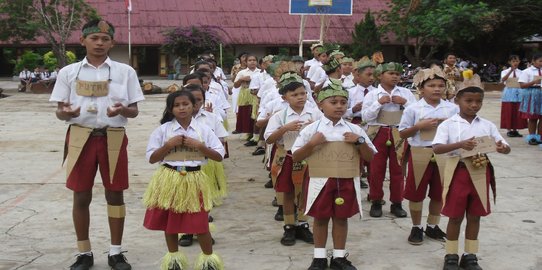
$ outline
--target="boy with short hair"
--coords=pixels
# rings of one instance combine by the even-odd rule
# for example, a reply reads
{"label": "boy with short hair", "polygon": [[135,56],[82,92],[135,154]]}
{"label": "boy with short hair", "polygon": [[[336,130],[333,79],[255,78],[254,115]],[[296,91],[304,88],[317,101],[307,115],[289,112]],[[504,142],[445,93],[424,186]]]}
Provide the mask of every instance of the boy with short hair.
{"label": "boy with short hair", "polygon": [[[325,270],[327,266],[327,256],[326,247],[329,219],[333,220],[333,255],[330,265],[330,269],[341,270],[357,270],[347,258],[345,246],[348,228],[348,219],[354,215],[361,212],[361,198],[359,184],[359,171],[357,176],[353,174],[348,178],[339,177],[336,173],[327,174],[330,170],[326,168],[327,177],[315,176],[314,172],[317,167],[311,167],[309,174],[314,175],[304,183],[305,213],[314,218],[314,257],[309,270]],[[319,105],[324,114],[321,118],[303,129],[292,146],[293,162],[300,162],[314,155],[315,151],[319,151],[318,147],[340,147],[351,150],[356,157],[360,157],[368,161],[371,160],[376,150],[363,130],[358,126],[345,121],[343,117],[346,111],[348,103],[348,92],[339,84],[333,83],[319,91],[318,97]]]}
{"label": "boy with short hair", "polygon": [[[275,155],[271,169],[271,174],[276,177],[275,190],[284,194],[283,201],[284,233],[280,243],[286,246],[295,245],[296,239],[300,239],[310,244],[314,243],[313,236],[309,229],[307,218],[303,213],[300,196],[302,188],[302,184],[305,179],[306,173],[306,165],[299,162],[292,162],[291,149],[293,143],[296,136],[304,126],[321,118],[321,112],[316,108],[307,106],[307,93],[303,84],[303,80],[298,74],[286,72],[282,75],[279,82],[281,98],[289,103],[286,108],[275,113],[269,120],[264,136],[267,144],[275,144],[276,148]],[[297,221],[295,215],[295,206],[297,206]]]}
{"label": "boy with short hair", "polygon": [[428,237],[440,241],[445,241],[446,234],[438,227],[442,205],[442,188],[439,170],[431,147],[437,127],[439,123],[457,113],[458,109],[455,104],[441,99],[441,94],[446,90],[446,75],[438,68],[420,70],[414,78],[414,82],[421,96],[420,100],[405,109],[399,127],[401,139],[408,139],[409,145],[407,149],[408,171],[405,187],[404,199],[409,200],[409,208],[413,225],[407,241],[413,245],[422,245],[424,230],[421,223],[423,206],[423,202],[427,195],[430,199],[429,212],[425,233]]}
{"label": "boy with short hair", "polygon": [[363,102],[362,113],[362,118],[368,125],[368,134],[378,151],[370,165],[369,184],[369,198],[372,202],[370,213],[371,217],[382,217],[383,184],[386,172],[387,163],[389,159],[390,187],[390,200],[392,204],[389,211],[396,217],[406,217],[407,213],[403,210],[402,206],[404,182],[404,177],[400,162],[403,149],[403,140],[399,137],[398,127],[403,110],[411,104],[415,103],[416,99],[409,89],[397,86],[403,69],[401,64],[392,62],[378,65],[374,72],[375,76],[380,82],[377,89],[368,93]]}
{"label": "boy with short hair", "polygon": [[[480,217],[490,215],[489,186],[491,185],[495,197],[495,181],[493,167],[487,158],[486,154],[477,150],[477,138],[488,136],[497,144],[495,149],[498,153],[507,154],[511,151],[508,144],[500,134],[495,124],[477,115],[482,106],[484,94],[484,90],[477,86],[469,86],[456,92],[455,101],[459,106],[459,112],[439,125],[433,143],[433,150],[435,154],[447,154],[441,162],[438,157],[439,166],[446,166],[440,171],[444,171],[443,177],[443,192],[442,196],[444,205],[441,213],[449,218],[447,229],[446,252],[443,269],[448,270],[477,270],[483,269],[478,265],[476,254],[478,250],[478,236],[480,225]],[[465,235],[465,248],[459,264],[458,247],[458,240],[461,224],[465,215],[467,220]],[[478,152],[473,156],[469,155],[467,151]],[[445,173],[453,169],[453,173]]]}

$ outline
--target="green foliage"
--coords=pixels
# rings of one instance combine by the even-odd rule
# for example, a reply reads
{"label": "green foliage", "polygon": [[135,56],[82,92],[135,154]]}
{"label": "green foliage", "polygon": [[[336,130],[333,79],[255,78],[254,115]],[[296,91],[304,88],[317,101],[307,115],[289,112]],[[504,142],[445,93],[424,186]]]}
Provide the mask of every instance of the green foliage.
{"label": "green foliage", "polygon": [[[58,61],[56,57],[52,51],[49,51],[43,55],[43,60],[44,66],[48,68],[50,70],[54,70],[58,65]],[[67,50],[66,54],[67,64],[75,63],[76,59],[76,55],[72,52]]]}
{"label": "green foliage", "polygon": [[482,1],[468,1],[446,0],[431,1],[427,0],[391,0],[389,4],[390,9],[382,12],[380,18],[383,23],[380,30],[384,33],[393,33],[403,44],[411,44],[405,46],[405,54],[414,65],[418,63],[422,60],[421,49],[424,46],[430,46],[430,51],[423,57],[427,60],[435,53],[438,46],[445,45],[452,46],[456,40],[471,40],[484,33],[488,33],[494,30],[494,26],[502,21],[503,17],[495,8],[491,8],[488,4]]}
{"label": "green foliage", "polygon": [[357,59],[367,55],[368,56],[377,51],[381,51],[380,36],[374,18],[369,10],[366,14],[364,20],[361,21],[355,24],[354,30],[352,33],[352,43],[350,46],[351,54],[353,58]]}
{"label": "green foliage", "polygon": [[20,73],[23,69],[25,67],[27,67],[31,72],[36,67],[41,66],[43,62],[42,63],[43,59],[41,55],[31,51],[25,51],[18,61],[16,62],[15,69],[16,74]]}
{"label": "green foliage", "polygon": [[73,31],[79,29],[84,20],[90,20],[98,17],[95,9],[83,0],[43,0],[39,1],[31,0],[26,0],[8,1],[2,0],[0,3],[0,26],[2,30],[0,34],[0,40],[4,40],[14,42],[19,42],[23,40],[33,40],[39,36],[45,38],[51,45],[52,50],[58,60],[58,65],[62,67],[67,64],[65,44],[71,35]]}
{"label": "green foliage", "polygon": [[221,28],[210,26],[192,26],[188,27],[178,27],[161,31],[165,38],[164,43],[161,48],[165,52],[176,56],[197,55],[209,50],[213,51],[217,51],[222,40],[220,36],[218,35],[216,30]]}

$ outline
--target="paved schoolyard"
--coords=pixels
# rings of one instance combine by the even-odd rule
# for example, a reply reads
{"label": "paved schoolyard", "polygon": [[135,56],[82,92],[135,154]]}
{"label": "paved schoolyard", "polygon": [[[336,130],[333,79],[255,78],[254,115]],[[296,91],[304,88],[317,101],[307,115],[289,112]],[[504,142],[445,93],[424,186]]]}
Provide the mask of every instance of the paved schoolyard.
{"label": "paved schoolyard", "polygon": [[[54,117],[56,105],[48,102],[48,95],[17,93],[13,82],[0,81],[0,85],[10,97],[0,100],[0,252],[0,269],[66,269],[73,262],[76,249],[71,214],[71,192],[64,187],[65,169],[61,167],[61,162],[66,125]],[[214,248],[223,258],[228,270],[266,270],[306,269],[311,262],[313,246],[299,242],[293,247],[281,247],[282,224],[273,220],[275,208],[271,206],[272,190],[262,188],[267,179],[267,174],[262,168],[261,157],[250,156],[251,149],[243,146],[237,135],[232,135],[229,140],[231,158],[224,161],[229,179],[230,195],[222,206],[212,211],[217,229],[214,235],[217,242]],[[542,214],[539,208],[542,204],[541,170],[542,152],[539,148],[525,145],[520,138],[507,139],[513,147],[510,155],[491,155],[497,174],[497,204],[492,206],[493,213],[482,220],[479,257],[481,266],[491,270],[524,269],[542,269]],[[360,269],[414,269],[441,269],[444,252],[444,243],[427,240],[420,246],[411,246],[406,241],[411,225],[409,218],[401,219],[393,218],[388,214],[389,203],[384,206],[384,217],[376,219],[368,216],[369,203],[364,202],[364,218],[351,217],[347,247],[350,254],[349,259]],[[148,137],[157,125],[164,107],[165,94],[148,96],[146,101],[140,103],[140,115],[128,123],[131,188],[125,193],[127,215],[123,247],[134,269],[156,269],[166,249],[162,232],[144,230],[142,223],[144,213],[141,198],[155,166],[145,161],[144,154]],[[107,255],[109,240],[103,187],[98,183],[94,189],[94,199],[91,209],[91,238],[95,259],[94,269],[107,269]],[[488,92],[481,115],[498,123],[500,111],[500,92]],[[183,249],[192,263],[200,249],[195,245]],[[156,81],[161,86],[169,85],[171,81]],[[443,218],[440,225],[445,229],[447,220]]]}

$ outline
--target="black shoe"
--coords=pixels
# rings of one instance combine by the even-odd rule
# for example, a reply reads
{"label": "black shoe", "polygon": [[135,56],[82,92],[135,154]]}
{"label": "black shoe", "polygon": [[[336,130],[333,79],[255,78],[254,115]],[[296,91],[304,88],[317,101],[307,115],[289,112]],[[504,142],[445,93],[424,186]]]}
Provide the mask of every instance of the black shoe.
{"label": "black shoe", "polygon": [[236,130],[235,130],[230,133],[234,134],[239,134],[240,132]]}
{"label": "black shoe", "polygon": [[93,258],[93,254],[92,253],[88,255],[86,254],[80,254],[78,255],[75,263],[70,266],[70,270],[87,270],[91,267],[92,267],[94,262]]}
{"label": "black shoe", "polygon": [[443,270],[460,270],[458,262],[459,260],[459,256],[456,254],[447,254],[444,259],[444,263]]}
{"label": "black shoe", "polygon": [[250,140],[243,145],[249,147],[252,146],[256,146],[257,144],[257,142],[252,140]]}
{"label": "black shoe", "polygon": [[508,131],[507,133],[507,137],[515,137],[514,131]]}
{"label": "black shoe", "polygon": [[257,147],[257,149],[253,152],[252,153],[253,156],[262,155],[266,154],[265,153],[265,149],[262,147]]}
{"label": "black shoe", "polygon": [[308,270],[323,270],[327,269],[327,258],[313,258],[312,262]]}
{"label": "black shoe", "polygon": [[421,245],[423,242],[423,229],[419,228],[414,226],[413,228],[412,226],[411,232],[408,238],[408,243],[414,245]]}
{"label": "black shoe", "polygon": [[357,270],[357,268],[353,266],[351,262],[346,259],[346,257],[340,257],[338,258],[332,258],[330,262],[330,268],[336,270]]}
{"label": "black shoe", "polygon": [[284,231],[283,236],[280,241],[282,245],[287,246],[291,246],[295,244],[296,242],[296,229],[294,225],[284,225]]}
{"label": "black shoe", "polygon": [[187,246],[191,246],[193,243],[193,234],[185,234],[183,235],[182,235],[178,242],[180,246],[187,247]]}
{"label": "black shoe", "polygon": [[425,232],[426,236],[433,239],[438,241],[445,242],[446,240],[446,233],[443,232],[438,226],[439,225],[435,225],[434,229],[428,226],[426,227]]}
{"label": "black shoe", "polygon": [[515,132],[514,130],[515,137],[523,137],[522,133],[521,135],[517,130]]}
{"label": "black shoe", "polygon": [[302,223],[304,224],[296,225],[295,228],[295,238],[303,241],[310,244],[314,244],[314,241],[313,234],[309,229],[309,224],[307,223]]}
{"label": "black shoe", "polygon": [[272,201],[272,206],[277,207],[279,206],[277,201],[276,196]]}
{"label": "black shoe", "polygon": [[367,189],[369,186],[368,185],[365,181],[361,180],[360,181],[360,188],[363,189]]}
{"label": "black shoe", "polygon": [[390,207],[390,212],[394,215],[399,218],[402,218],[407,217],[407,214],[405,210],[403,210],[401,203],[392,203],[392,204]]}
{"label": "black shoe", "polygon": [[214,221],[214,220],[213,216],[209,215],[208,218],[208,222],[210,223]]}
{"label": "black shoe", "polygon": [[[270,180],[264,184],[264,187],[267,188],[273,188],[273,185],[272,180]],[[276,201],[276,198],[275,199]]]}
{"label": "black shoe", "polygon": [[276,213],[274,217],[275,220],[278,221],[284,221],[283,213],[283,209],[282,206],[278,206],[277,212]]}
{"label": "black shoe", "polygon": [[465,270],[482,270],[482,269],[478,264],[478,260],[476,255],[474,254],[464,254],[461,258],[461,260],[459,264],[460,267]]}
{"label": "black shoe", "polygon": [[536,138],[531,138],[528,142],[529,145],[538,145],[538,142]]}
{"label": "black shoe", "polygon": [[369,213],[371,217],[381,217],[382,215],[382,205],[380,201],[381,200],[376,200],[378,201],[373,201],[371,206],[370,213]]}
{"label": "black shoe", "polygon": [[113,270],[130,270],[132,269],[130,264],[127,261],[125,256],[121,253],[119,254],[118,254],[111,256],[108,255],[108,264],[111,268]]}

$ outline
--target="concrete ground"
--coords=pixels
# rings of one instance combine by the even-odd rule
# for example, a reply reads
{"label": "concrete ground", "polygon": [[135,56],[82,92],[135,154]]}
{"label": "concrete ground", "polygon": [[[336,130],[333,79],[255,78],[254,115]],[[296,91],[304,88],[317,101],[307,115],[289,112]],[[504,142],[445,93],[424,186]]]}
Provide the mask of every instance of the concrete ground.
{"label": "concrete ground", "polygon": [[[17,93],[15,82],[0,81],[0,86],[9,97],[0,100],[0,259],[0,269],[66,269],[74,261],[76,253],[75,237],[71,217],[72,193],[64,187],[66,169],[61,167],[62,152],[66,125],[55,118],[54,112],[56,105],[48,102],[49,95]],[[255,157],[250,154],[253,149],[244,147],[238,135],[232,135],[229,140],[231,158],[224,161],[229,181],[230,195],[222,206],[212,211],[217,229],[213,235],[216,240],[215,251],[223,257],[227,270],[266,270],[307,269],[312,258],[313,246],[299,242],[293,247],[281,247],[282,223],[273,219],[276,208],[271,206],[273,191],[262,186],[268,180],[259,156]],[[542,206],[542,176],[540,172],[541,150],[535,146],[528,146],[520,138],[509,138],[513,151],[508,155],[492,154],[491,158],[496,168],[498,197],[496,205],[492,205],[492,215],[482,218],[479,259],[482,268],[495,270],[522,269],[542,269],[542,213],[537,207]],[[409,218],[397,219],[389,215],[389,203],[384,206],[384,218],[371,218],[368,214],[369,204],[364,202],[363,219],[357,216],[350,219],[347,247],[350,254],[349,258],[358,269],[394,270],[399,269],[441,269],[445,252],[443,243],[427,240],[420,246],[409,245],[406,240],[412,224]],[[144,157],[148,136],[157,125],[165,104],[165,94],[148,96],[139,104],[140,115],[128,123],[130,174],[130,187],[125,194],[127,213],[123,246],[133,269],[157,269],[161,258],[167,252],[162,232],[145,230],[142,225],[144,210],[141,199],[151,175],[157,166],[149,164]],[[107,254],[109,241],[104,194],[99,176],[94,191],[94,201],[91,206],[91,239],[95,256],[95,266],[91,269],[107,269]],[[498,124],[500,112],[500,92],[488,92],[481,114]],[[199,247],[196,245],[182,249],[192,263],[199,252]],[[160,86],[168,86],[171,81],[155,81]],[[446,228],[447,219],[442,217],[441,227]],[[327,248],[332,248],[330,238]],[[231,125],[235,124],[231,113]]]}

